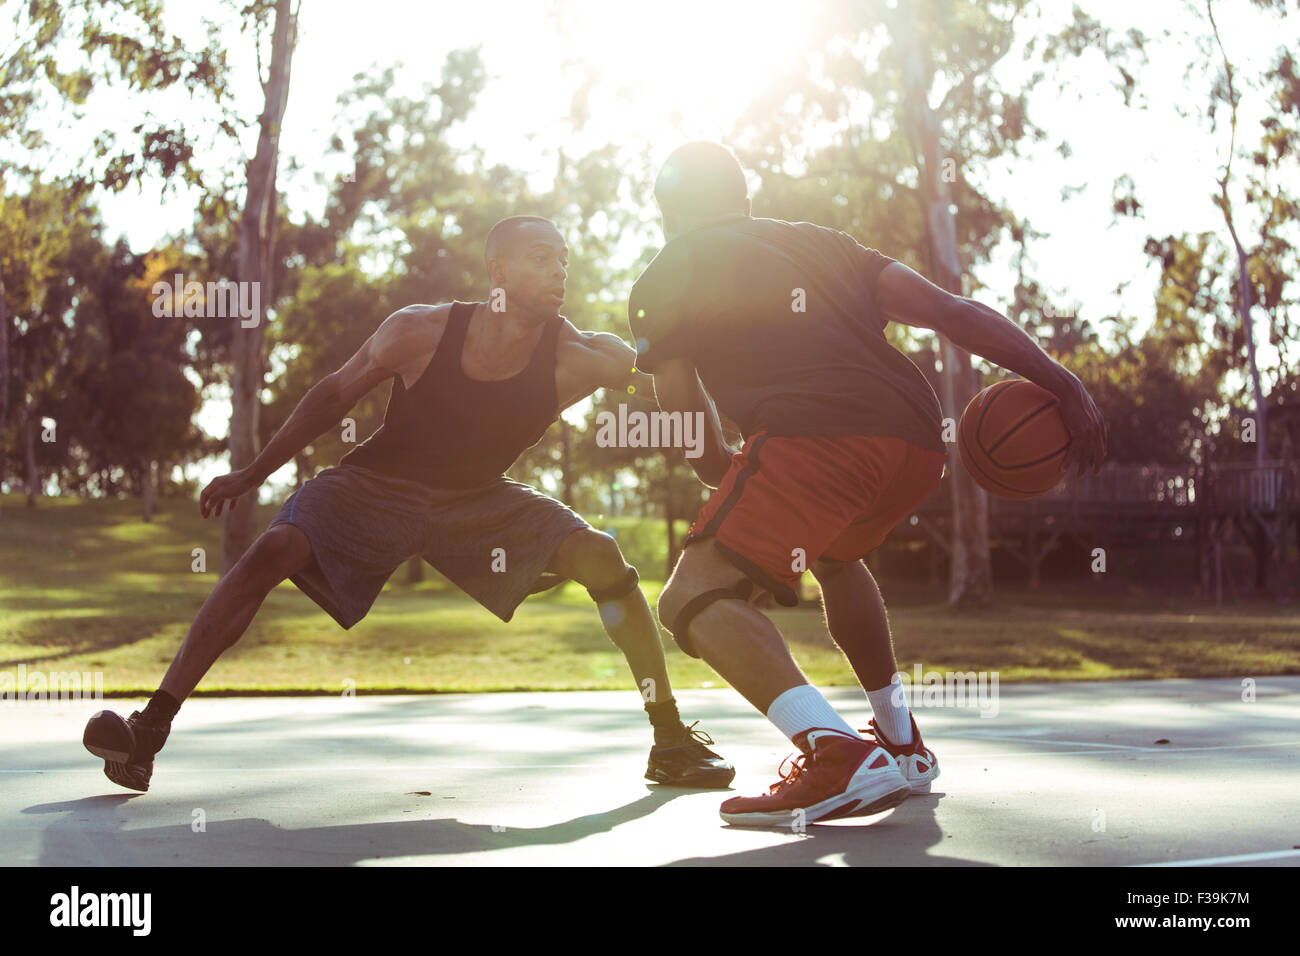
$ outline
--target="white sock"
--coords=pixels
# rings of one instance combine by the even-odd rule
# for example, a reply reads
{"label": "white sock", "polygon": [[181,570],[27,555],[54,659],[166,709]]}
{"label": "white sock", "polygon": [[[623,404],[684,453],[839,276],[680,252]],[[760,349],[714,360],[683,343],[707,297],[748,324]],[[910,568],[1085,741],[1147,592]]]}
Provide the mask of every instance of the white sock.
{"label": "white sock", "polygon": [[796,735],[814,728],[825,728],[838,731],[859,739],[858,734],[834,709],[817,688],[806,684],[796,686],[780,694],[770,706],[766,716],[783,734],[793,741]]}
{"label": "white sock", "polygon": [[900,681],[896,681],[880,689],[866,692],[873,711],[876,725],[891,743],[904,746],[913,742],[910,711],[906,701],[905,687]]}

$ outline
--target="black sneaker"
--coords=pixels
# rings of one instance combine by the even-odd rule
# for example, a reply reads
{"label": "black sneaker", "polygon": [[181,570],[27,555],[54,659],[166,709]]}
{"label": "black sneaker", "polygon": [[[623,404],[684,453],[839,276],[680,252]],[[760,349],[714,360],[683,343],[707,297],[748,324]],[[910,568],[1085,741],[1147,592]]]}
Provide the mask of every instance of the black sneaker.
{"label": "black sneaker", "polygon": [[651,749],[645,778],[655,782],[671,786],[706,789],[724,789],[729,787],[735,775],[733,766],[708,748],[715,743],[705,732],[696,730],[697,722],[688,726],[682,725],[682,740],[666,746],[656,746]]}
{"label": "black sneaker", "polygon": [[87,722],[82,741],[89,752],[105,760],[104,774],[114,783],[141,792],[148,792],[155,756],[162,748],[170,732],[170,724],[161,725],[145,719],[138,710],[125,719],[114,712],[105,710],[97,713]]}

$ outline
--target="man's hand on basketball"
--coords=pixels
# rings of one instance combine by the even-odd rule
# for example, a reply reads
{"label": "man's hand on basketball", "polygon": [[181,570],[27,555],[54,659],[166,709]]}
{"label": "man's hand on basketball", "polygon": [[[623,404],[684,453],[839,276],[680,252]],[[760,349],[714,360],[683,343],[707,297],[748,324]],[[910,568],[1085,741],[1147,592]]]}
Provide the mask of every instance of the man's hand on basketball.
{"label": "man's hand on basketball", "polygon": [[233,510],[235,500],[242,495],[257,488],[262,483],[249,469],[242,469],[215,479],[206,486],[200,496],[199,506],[202,517],[220,516],[228,501]]}
{"label": "man's hand on basketball", "polygon": [[1068,386],[1057,393],[1061,401],[1061,413],[1071,437],[1071,442],[1065,456],[1064,469],[1066,474],[1075,469],[1078,477],[1083,477],[1090,465],[1094,474],[1098,473],[1106,454],[1105,424],[1100,411],[1082,383],[1071,373]]}

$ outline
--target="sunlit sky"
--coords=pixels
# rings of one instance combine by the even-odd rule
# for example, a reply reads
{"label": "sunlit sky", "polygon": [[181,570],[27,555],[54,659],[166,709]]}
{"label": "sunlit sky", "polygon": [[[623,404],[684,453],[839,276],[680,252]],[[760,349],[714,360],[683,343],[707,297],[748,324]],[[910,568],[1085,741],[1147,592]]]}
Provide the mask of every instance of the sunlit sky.
{"label": "sunlit sky", "polygon": [[[282,140],[281,188],[291,213],[321,213],[327,180],[347,167],[347,156],[327,156],[330,136],[348,131],[336,104],[356,73],[400,62],[403,93],[438,80],[448,51],[480,45],[491,79],[468,123],[455,132],[461,144],[478,143],[490,159],[531,171],[542,189],[552,177],[558,145],[575,156],[613,141],[635,154],[647,142],[659,157],[689,138],[725,138],[748,102],[781,67],[808,54],[802,6],[785,2],[678,0],[645,4],[576,0],[550,4],[485,0],[456,4],[304,0]],[[1064,92],[1049,78],[1032,97],[1029,114],[1049,135],[1023,158],[996,168],[966,171],[1048,237],[1033,246],[1034,272],[1066,304],[1093,318],[1116,313],[1149,317],[1157,272],[1141,251],[1145,236],[1224,228],[1210,197],[1226,150],[1227,128],[1212,137],[1200,115],[1217,62],[1206,65],[1189,35],[1204,32],[1203,6],[1166,1],[1105,0],[1080,5],[1117,33],[1136,26],[1152,38],[1149,66],[1137,72],[1140,109],[1127,109],[1110,83],[1115,73],[1096,52],[1063,66]],[[110,236],[122,233],[137,252],[193,224],[194,195],[181,191],[161,196],[155,183],[100,201]],[[1220,31],[1245,81],[1258,74],[1281,45],[1296,46],[1296,21],[1280,24],[1239,0],[1216,4]],[[262,106],[251,37],[225,29],[241,115],[254,118]],[[227,23],[231,14],[219,4],[167,2],[167,29],[199,43],[203,15]],[[97,128],[111,116],[120,130],[134,125],[144,104],[105,92],[92,101],[89,122]],[[982,300],[997,306],[1012,290],[1007,247],[994,262],[977,270]],[[1113,225],[1110,210],[1112,182],[1124,171],[1133,176],[1144,216]],[[1042,17],[1027,19],[1025,27],[1041,32],[1057,29],[1070,17],[1071,3],[1044,0]],[[577,133],[568,121],[573,93],[591,74],[590,123]],[[212,434],[225,435],[229,406],[214,392],[199,420]],[[1252,145],[1259,137],[1257,91],[1245,89],[1241,140]],[[190,112],[199,127],[204,111],[179,94],[148,100],[155,113]],[[1014,89],[1029,69],[1014,53],[999,66],[998,78]],[[241,162],[236,151],[206,150],[211,169]],[[890,253],[890,236],[858,235],[860,241]],[[72,152],[83,125],[53,136]],[[1068,160],[1055,151],[1061,139],[1074,151]],[[1084,188],[1063,201],[1062,187]],[[243,145],[250,153],[256,139],[251,129]]]}

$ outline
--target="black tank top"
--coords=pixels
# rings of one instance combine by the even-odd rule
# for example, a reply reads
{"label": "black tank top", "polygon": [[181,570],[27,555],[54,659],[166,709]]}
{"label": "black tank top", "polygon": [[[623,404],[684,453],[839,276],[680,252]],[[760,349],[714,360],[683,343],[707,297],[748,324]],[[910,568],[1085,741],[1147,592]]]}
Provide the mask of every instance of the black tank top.
{"label": "black tank top", "polygon": [[428,366],[408,392],[400,375],[395,379],[382,426],[360,445],[342,457],[340,464],[352,464],[438,488],[457,489],[476,487],[502,475],[524,450],[537,443],[559,412],[555,383],[557,335],[563,318],[558,316],[547,324],[526,368],[516,376],[504,380],[484,381],[467,378],[461,367],[462,350],[476,303],[454,302],[443,335]]}

